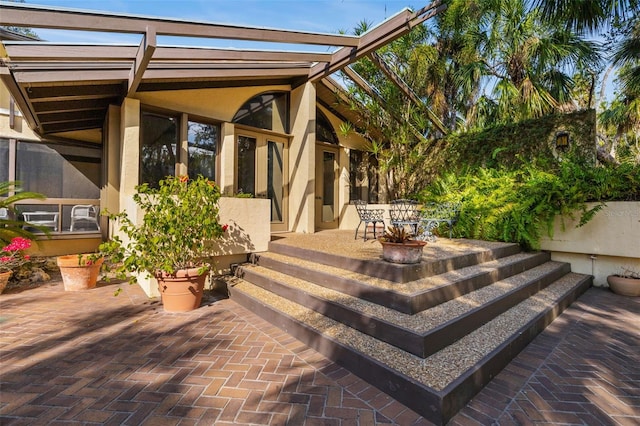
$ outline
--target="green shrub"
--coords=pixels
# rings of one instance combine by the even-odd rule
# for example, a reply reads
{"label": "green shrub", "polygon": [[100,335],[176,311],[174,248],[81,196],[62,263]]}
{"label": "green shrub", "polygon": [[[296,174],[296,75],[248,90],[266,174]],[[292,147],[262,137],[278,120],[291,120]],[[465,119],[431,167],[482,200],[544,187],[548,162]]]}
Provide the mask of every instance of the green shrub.
{"label": "green shrub", "polygon": [[[469,169],[460,173],[446,173],[420,193],[419,198],[421,202],[463,201],[459,220],[454,227],[454,234],[459,237],[520,243],[525,249],[538,249],[543,231],[552,236],[555,216],[574,218],[576,214],[580,214],[580,226],[586,223],[604,206],[606,201],[621,200],[640,200],[640,166],[629,165],[592,167],[576,159],[565,159],[554,169],[544,169],[528,163],[518,170],[502,170],[486,168]],[[589,209],[586,203],[592,201],[597,202],[596,206]]]}

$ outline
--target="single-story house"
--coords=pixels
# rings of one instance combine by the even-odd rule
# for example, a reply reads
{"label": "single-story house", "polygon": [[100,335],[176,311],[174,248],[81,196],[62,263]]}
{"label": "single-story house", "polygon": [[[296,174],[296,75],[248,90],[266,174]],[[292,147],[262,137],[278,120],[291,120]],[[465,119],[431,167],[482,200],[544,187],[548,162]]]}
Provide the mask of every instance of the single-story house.
{"label": "single-story house", "polygon": [[[222,215],[241,223],[247,240],[225,251],[226,255],[265,250],[271,232],[312,233],[319,229],[355,228],[356,214],[347,208],[351,199],[382,200],[375,169],[363,170],[369,142],[358,134],[339,132],[342,123],[358,121],[357,113],[349,108],[346,92],[332,75],[409,31],[442,10],[438,2],[417,11],[405,9],[360,36],[292,31],[48,7],[6,2],[0,5],[1,44],[0,53],[0,181],[19,180],[25,189],[46,194],[46,201],[20,205],[25,219],[50,226],[53,238],[43,241],[42,252],[50,255],[91,250],[110,233],[105,217],[81,221],[75,218],[74,206],[95,206],[96,213],[105,208],[113,212],[132,209],[131,197],[139,183],[155,183],[165,175],[201,174],[217,182],[224,194],[234,198],[221,200]],[[106,32],[134,37],[136,44],[111,44],[46,42],[9,30],[19,28]],[[286,44],[287,50],[232,49],[215,47],[217,39],[246,40]],[[199,45],[179,47],[162,42],[168,37],[182,37]],[[240,194],[251,194],[252,200],[236,197]]]}

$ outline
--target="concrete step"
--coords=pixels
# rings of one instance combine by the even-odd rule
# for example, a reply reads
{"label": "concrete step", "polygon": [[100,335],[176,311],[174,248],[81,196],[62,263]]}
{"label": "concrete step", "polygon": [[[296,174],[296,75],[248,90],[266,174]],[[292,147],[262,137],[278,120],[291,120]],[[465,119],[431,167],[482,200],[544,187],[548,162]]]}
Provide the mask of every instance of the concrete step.
{"label": "concrete step", "polygon": [[[437,275],[519,253],[521,249],[517,244],[471,240],[442,240],[435,244],[426,244],[420,264],[402,265],[386,262],[381,259],[382,246],[376,241],[363,242],[359,240],[339,244],[332,234],[321,235],[316,233],[311,239],[305,234],[299,236],[293,235],[286,238],[277,239],[269,243],[269,252],[312,261],[323,265],[330,266],[398,283],[405,283],[431,276]],[[298,243],[301,238],[305,239],[303,244]]]}
{"label": "concrete step", "polygon": [[310,283],[303,274],[283,273],[281,269],[269,269],[262,266],[243,266],[241,275],[243,279],[290,300],[303,305],[356,329],[420,357],[426,357],[447,346],[513,306],[544,288],[570,271],[569,264],[556,262],[547,262],[454,299],[430,309],[411,315],[325,287]]}
{"label": "concrete step", "polygon": [[382,390],[436,424],[444,424],[462,407],[527,344],[572,302],[590,286],[592,277],[573,273],[568,273],[532,296],[512,307],[460,339],[426,358],[422,358],[346,325],[322,314],[305,305],[294,302],[240,278],[233,279],[229,289],[232,299],[269,321]]}
{"label": "concrete step", "polygon": [[[314,261],[282,254],[269,252],[254,256],[254,260],[256,264],[356,297],[408,314],[413,314],[445,302],[544,263],[550,259],[549,254],[541,252],[531,253],[519,253],[484,262],[441,274],[403,283],[396,282],[371,276],[339,267],[320,264]],[[309,259],[314,259],[318,256],[310,256]]]}

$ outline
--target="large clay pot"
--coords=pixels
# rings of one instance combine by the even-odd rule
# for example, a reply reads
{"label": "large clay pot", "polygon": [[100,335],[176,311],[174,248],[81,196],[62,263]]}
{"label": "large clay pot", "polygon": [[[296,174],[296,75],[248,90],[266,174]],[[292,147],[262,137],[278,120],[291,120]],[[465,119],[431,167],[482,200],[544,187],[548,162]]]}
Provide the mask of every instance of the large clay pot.
{"label": "large clay pot", "polygon": [[0,294],[3,292],[8,283],[8,281],[12,274],[12,271],[9,271],[5,272],[0,272]]}
{"label": "large clay pot", "polygon": [[162,301],[165,311],[170,312],[181,312],[190,311],[198,308],[201,303],[205,283],[207,275],[206,271],[199,274],[200,268],[192,268],[188,269],[177,270],[174,274],[167,274],[163,272],[156,274],[156,278],[158,282],[158,287],[162,297]]}
{"label": "large clay pot", "polygon": [[90,254],[74,254],[74,255],[57,256],[57,264],[60,269],[63,281],[65,291],[80,291],[95,288],[102,263],[104,259],[102,258],[93,259]]}
{"label": "large clay pot", "polygon": [[424,241],[418,240],[411,240],[403,243],[397,243],[381,241],[380,242],[383,248],[382,257],[385,261],[401,264],[410,264],[419,263],[421,260],[424,246],[428,243]]}
{"label": "large clay pot", "polygon": [[614,275],[611,275],[606,278],[609,286],[614,293],[626,296],[640,296],[640,279],[623,277],[618,276]]}

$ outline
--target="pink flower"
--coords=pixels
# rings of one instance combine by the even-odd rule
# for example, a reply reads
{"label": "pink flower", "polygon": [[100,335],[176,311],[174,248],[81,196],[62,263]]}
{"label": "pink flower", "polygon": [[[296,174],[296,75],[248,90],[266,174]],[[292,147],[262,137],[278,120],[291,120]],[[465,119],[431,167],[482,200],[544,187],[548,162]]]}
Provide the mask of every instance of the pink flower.
{"label": "pink flower", "polygon": [[5,256],[1,257],[0,258],[0,262],[7,262],[11,260],[11,257]]}

